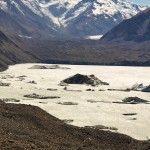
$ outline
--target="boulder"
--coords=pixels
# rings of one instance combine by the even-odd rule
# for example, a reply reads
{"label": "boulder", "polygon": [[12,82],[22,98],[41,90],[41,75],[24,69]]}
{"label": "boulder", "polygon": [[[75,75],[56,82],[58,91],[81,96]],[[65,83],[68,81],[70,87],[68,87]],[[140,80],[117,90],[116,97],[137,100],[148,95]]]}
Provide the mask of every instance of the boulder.
{"label": "boulder", "polygon": [[150,85],[148,86],[141,91],[143,92],[150,92]]}
{"label": "boulder", "polygon": [[122,100],[123,103],[131,104],[135,104],[144,103],[148,103],[149,101],[136,97],[129,97]]}

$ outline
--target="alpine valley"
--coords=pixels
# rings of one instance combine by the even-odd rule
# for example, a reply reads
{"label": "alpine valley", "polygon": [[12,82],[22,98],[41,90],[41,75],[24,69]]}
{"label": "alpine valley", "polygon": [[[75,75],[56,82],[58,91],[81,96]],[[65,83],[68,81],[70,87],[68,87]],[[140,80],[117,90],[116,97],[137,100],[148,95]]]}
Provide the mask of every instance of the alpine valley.
{"label": "alpine valley", "polygon": [[0,150],[104,150],[150,150],[150,64],[150,8],[147,6],[142,6],[132,3],[131,0],[0,0],[0,104]]}
{"label": "alpine valley", "polygon": [[[69,1],[65,0],[61,1],[57,0],[4,0],[0,2],[0,29],[1,33],[0,40],[0,60],[1,70],[5,69],[8,65],[12,64],[30,62],[58,63],[81,64],[87,64],[112,65],[116,64],[129,65],[147,65],[150,57],[149,50],[142,43],[145,41],[137,42],[128,47],[129,40],[127,44],[120,44],[111,41],[119,36],[117,36],[110,40],[106,40],[112,35],[119,35],[121,30],[124,33],[128,32],[128,36],[135,37],[134,35],[136,29],[130,29],[134,32],[125,29],[130,27],[126,22],[131,22],[132,25],[136,18],[136,22],[141,22],[138,27],[143,26],[144,30],[139,32],[145,33],[146,29],[142,23],[144,20],[139,19],[141,14],[145,13],[146,6],[139,6],[126,0],[73,0]],[[90,40],[86,37],[105,35],[101,40]],[[123,29],[118,27],[122,26],[120,24],[124,24]],[[137,13],[137,17],[134,17]],[[148,19],[149,14],[147,14]]]}

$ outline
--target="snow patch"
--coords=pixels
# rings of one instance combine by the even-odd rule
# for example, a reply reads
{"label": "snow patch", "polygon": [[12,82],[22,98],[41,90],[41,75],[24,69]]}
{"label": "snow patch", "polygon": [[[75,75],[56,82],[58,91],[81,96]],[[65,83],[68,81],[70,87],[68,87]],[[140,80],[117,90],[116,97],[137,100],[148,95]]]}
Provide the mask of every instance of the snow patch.
{"label": "snow patch", "polygon": [[26,38],[31,39],[33,37],[21,35],[17,35],[22,38]]}
{"label": "snow patch", "polygon": [[104,35],[95,35],[93,36],[88,36],[84,39],[97,40],[102,39],[100,38]]}

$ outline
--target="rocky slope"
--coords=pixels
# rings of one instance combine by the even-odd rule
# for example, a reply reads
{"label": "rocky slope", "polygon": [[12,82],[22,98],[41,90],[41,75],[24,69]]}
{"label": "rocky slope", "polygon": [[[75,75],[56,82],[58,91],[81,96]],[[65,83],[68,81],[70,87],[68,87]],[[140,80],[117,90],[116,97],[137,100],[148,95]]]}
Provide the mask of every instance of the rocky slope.
{"label": "rocky slope", "polygon": [[[17,38],[17,36],[13,34],[11,34],[11,33],[1,29],[0,32],[0,71],[4,70],[5,69],[10,65],[18,63],[33,62],[37,61],[37,58],[32,54],[31,53],[24,50],[15,43],[12,39],[13,39]],[[18,42],[22,42],[20,41],[22,40],[18,39]]]}
{"label": "rocky slope", "polygon": [[108,32],[101,38],[100,43],[101,44],[106,48],[106,46],[108,50],[113,48],[120,49],[124,49],[124,51],[128,51],[130,55],[130,53],[131,51],[135,53],[135,55],[139,54],[139,61],[146,61],[142,63],[141,63],[134,60],[134,59],[129,62],[126,60],[129,58],[125,58],[124,61],[115,64],[120,64],[137,65],[135,64],[139,65],[141,64],[150,66],[150,53],[149,49],[150,45],[150,8],[148,8],[130,19],[124,21],[117,26]]}
{"label": "rocky slope", "polygon": [[99,150],[117,150],[115,149],[124,150],[149,150],[150,146],[150,141],[138,141],[131,138],[125,135],[114,133],[112,132],[99,130],[98,128],[93,129],[91,128],[82,128],[71,126],[66,124],[62,121],[50,115],[44,111],[37,107],[33,106],[10,104],[6,104],[0,101],[0,118],[1,122],[0,127],[0,145],[1,149],[6,150],[10,149],[13,150],[23,150],[27,149],[29,150],[33,149],[40,150],[51,150],[49,149],[58,150],[92,150],[90,149]]}
{"label": "rocky slope", "polygon": [[148,64],[150,53],[148,50],[138,50],[130,48],[120,47],[110,44],[104,45],[99,42],[100,41],[80,40],[75,40],[71,41],[65,40],[40,40],[26,39],[22,38],[12,35],[8,35],[8,32],[6,38],[11,37],[8,39],[12,42],[7,42],[3,43],[0,47],[1,52],[0,56],[1,60],[0,62],[1,66],[0,65],[1,70],[5,68],[6,69],[8,65],[19,63],[33,62],[56,63],[68,64],[97,65],[110,65],[108,64],[115,65],[127,65],[132,66],[130,65],[139,66],[146,66],[150,65],[150,61]]}
{"label": "rocky slope", "polygon": [[39,40],[37,43],[37,41],[27,42],[31,44],[31,45],[28,44],[30,47],[29,51],[34,54],[40,58],[41,58],[42,62],[47,63],[59,63],[76,64],[80,64],[84,65],[88,64],[105,65],[125,65],[132,66],[130,65],[139,66],[146,66],[150,65],[148,62],[149,60],[150,52],[149,50],[137,49],[136,48],[132,46],[130,47],[114,45],[108,42],[108,45],[106,42],[105,44],[98,41],[84,40],[52,40],[54,41],[49,40],[45,40],[43,41]]}
{"label": "rocky slope", "polygon": [[144,42],[148,42],[146,43],[148,44],[150,40],[150,8],[149,8],[144,11],[143,11],[130,19],[124,21],[117,26],[111,30],[106,34],[102,37],[101,41],[105,41],[107,42],[112,41],[127,42],[132,41],[138,43],[136,44],[140,44]]}
{"label": "rocky slope", "polygon": [[108,1],[102,0],[73,0],[69,1],[65,0],[64,1],[54,0],[5,0],[0,2],[0,18],[1,26],[5,27],[13,31],[15,30],[19,36],[23,36],[27,38],[52,37],[64,36],[75,37],[82,37],[92,35],[101,35],[105,33],[113,27],[125,19],[128,19],[147,7],[144,7],[133,4],[126,0],[106,0]]}

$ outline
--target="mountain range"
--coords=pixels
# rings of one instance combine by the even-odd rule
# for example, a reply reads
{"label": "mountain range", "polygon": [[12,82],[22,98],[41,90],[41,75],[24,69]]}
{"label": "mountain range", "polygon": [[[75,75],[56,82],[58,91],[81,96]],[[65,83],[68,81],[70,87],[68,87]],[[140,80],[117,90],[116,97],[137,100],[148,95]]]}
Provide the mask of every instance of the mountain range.
{"label": "mountain range", "polygon": [[124,20],[132,17],[147,7],[135,5],[127,0],[69,0],[71,1],[65,0],[62,1],[58,0],[4,0],[0,2],[0,26],[16,32],[19,36],[29,38],[50,38],[59,37],[63,38],[68,37],[83,37],[95,35],[102,35]]}
{"label": "mountain range", "polygon": [[[110,65],[150,65],[150,52],[149,48],[150,38],[150,8],[140,6],[121,0],[110,0],[106,1],[102,0],[74,0],[67,2],[68,1],[48,0],[5,0],[0,2],[0,70],[6,69],[8,65],[19,63],[33,62],[56,63],[83,64]],[[81,37],[104,34],[107,33],[99,40],[87,40]]]}

